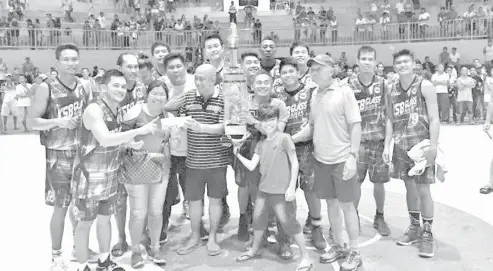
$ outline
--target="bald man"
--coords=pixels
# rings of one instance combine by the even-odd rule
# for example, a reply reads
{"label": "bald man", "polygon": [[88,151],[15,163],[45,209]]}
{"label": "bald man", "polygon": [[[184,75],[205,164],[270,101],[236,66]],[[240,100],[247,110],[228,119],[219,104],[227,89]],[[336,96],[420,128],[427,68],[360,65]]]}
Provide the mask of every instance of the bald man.
{"label": "bald man", "polygon": [[208,255],[215,256],[221,254],[221,249],[216,239],[216,235],[222,212],[222,206],[221,199],[227,195],[226,178],[226,170],[231,161],[230,148],[221,145],[221,138],[224,133],[223,119],[224,115],[224,101],[222,93],[214,85],[216,78],[216,68],[208,63],[197,67],[195,74],[195,82],[197,89],[184,94],[184,103],[179,111],[179,115],[189,117],[185,125],[188,129],[187,136],[187,153],[186,166],[185,197],[189,202],[189,208],[192,234],[187,244],[178,250],[177,254],[184,255],[189,254],[202,245],[200,231],[202,212],[202,202],[206,185],[209,202],[209,209],[210,231],[207,246]]}

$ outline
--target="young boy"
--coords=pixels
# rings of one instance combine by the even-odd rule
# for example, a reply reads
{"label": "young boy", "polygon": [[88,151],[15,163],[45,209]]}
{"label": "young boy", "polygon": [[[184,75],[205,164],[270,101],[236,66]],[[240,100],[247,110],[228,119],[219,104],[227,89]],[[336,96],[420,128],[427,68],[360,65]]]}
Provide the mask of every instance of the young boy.
{"label": "young boy", "polygon": [[260,105],[258,112],[258,117],[262,131],[267,137],[258,142],[253,156],[250,161],[238,153],[239,146],[235,146],[235,154],[239,160],[248,170],[253,171],[260,164],[261,179],[254,211],[253,222],[254,236],[252,248],[238,257],[237,261],[242,262],[259,256],[261,243],[264,232],[268,225],[269,209],[273,209],[279,222],[288,236],[294,236],[295,241],[300,249],[301,257],[301,261],[296,270],[311,270],[313,265],[306,248],[305,241],[300,225],[296,218],[295,197],[296,185],[299,169],[295,146],[289,135],[278,130],[279,113],[279,109],[268,104]]}

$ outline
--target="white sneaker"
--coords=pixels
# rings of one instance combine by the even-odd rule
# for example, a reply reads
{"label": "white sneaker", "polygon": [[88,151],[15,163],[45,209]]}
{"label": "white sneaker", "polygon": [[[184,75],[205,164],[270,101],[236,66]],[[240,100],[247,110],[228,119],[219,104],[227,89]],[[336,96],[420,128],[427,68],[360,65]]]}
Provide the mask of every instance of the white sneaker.
{"label": "white sneaker", "polygon": [[68,265],[65,261],[62,256],[55,256],[57,257],[53,257],[52,260],[51,271],[68,271],[69,269]]}

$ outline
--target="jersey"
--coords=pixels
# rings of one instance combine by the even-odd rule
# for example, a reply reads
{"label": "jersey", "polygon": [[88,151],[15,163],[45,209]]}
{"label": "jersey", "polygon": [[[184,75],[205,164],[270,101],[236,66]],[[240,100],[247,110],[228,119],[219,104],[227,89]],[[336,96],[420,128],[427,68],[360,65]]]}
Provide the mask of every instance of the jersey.
{"label": "jersey", "polygon": [[[52,83],[48,84],[49,90],[49,96],[46,111],[42,118],[47,119],[65,118],[70,117],[78,124],[80,123],[83,111],[87,105],[90,95],[84,88],[79,79],[76,79],[76,86],[72,89],[64,85],[57,77]],[[77,129],[70,129],[58,127],[54,127],[46,131],[41,131],[40,136],[41,144],[49,149],[60,150],[76,150],[78,142]]]}
{"label": "jersey", "polygon": [[[91,131],[86,129],[82,122],[80,133],[80,139],[74,171],[74,195],[78,198],[96,200],[105,200],[116,194],[118,181],[117,176],[121,165],[120,158],[120,146],[103,147],[96,139]],[[99,105],[103,112],[103,119],[108,129],[112,133],[117,133],[121,131],[121,122],[117,115],[116,116],[102,99],[97,99],[91,103]]]}
{"label": "jersey", "polygon": [[[131,108],[132,108],[137,104],[143,104],[145,100],[146,92],[146,87],[143,82],[136,81],[134,88],[130,90],[127,90],[127,92],[126,96],[123,101],[121,101],[118,107],[118,115],[119,119],[125,119],[125,117],[124,117]],[[126,127],[125,124],[122,129],[125,131],[130,129],[130,127]]]}
{"label": "jersey", "polygon": [[301,84],[298,89],[294,90],[293,92],[289,92],[284,89],[278,94],[278,98],[283,101],[286,105],[289,116],[286,126],[285,132],[291,135],[295,134],[308,124],[309,116],[311,107],[310,106],[312,95],[318,87],[314,85],[309,85]]}
{"label": "jersey", "polygon": [[393,128],[393,137],[396,145],[405,151],[409,151],[413,146],[425,139],[430,139],[428,114],[425,100],[422,95],[421,88],[422,82],[424,79],[420,76],[416,75],[410,87],[406,90],[401,88],[400,81],[396,81],[392,86],[389,99],[389,108],[391,116]]}
{"label": "jersey", "polygon": [[379,141],[385,139],[385,126],[386,122],[385,111],[385,87],[384,78],[374,75],[371,83],[367,86],[362,84],[358,76],[352,77],[348,79],[348,84],[353,91],[359,107],[362,120],[361,124],[362,128],[362,133],[361,137],[362,141]]}

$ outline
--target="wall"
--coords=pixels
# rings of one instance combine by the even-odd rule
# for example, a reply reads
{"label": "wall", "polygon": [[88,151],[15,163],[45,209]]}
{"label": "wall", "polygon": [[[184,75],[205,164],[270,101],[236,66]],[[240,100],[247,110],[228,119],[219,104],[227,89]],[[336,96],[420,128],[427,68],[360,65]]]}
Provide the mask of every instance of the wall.
{"label": "wall", "polygon": [[[473,59],[478,58],[483,62],[483,57],[482,50],[486,44],[486,40],[457,40],[453,41],[430,42],[414,43],[378,44],[371,45],[377,50],[377,60],[382,62],[387,66],[392,66],[392,53],[404,48],[410,49],[414,51],[417,58],[424,60],[424,56],[430,56],[431,61],[435,63],[438,62],[438,56],[441,52],[443,47],[447,46],[450,52],[452,47],[456,47],[461,57],[461,63],[471,63]],[[29,56],[35,65],[45,72],[51,67],[55,65],[55,61],[54,50],[14,50],[2,49],[0,52],[0,58],[4,58],[10,70],[14,66],[23,64],[25,57]],[[119,50],[82,50],[80,53],[80,67],[87,67],[91,68],[95,66],[106,68],[115,68],[118,55],[123,51]],[[357,51],[360,45],[339,45],[337,46],[313,46],[312,49],[317,53],[323,53],[330,52],[333,57],[338,58],[343,51],[346,52],[349,63],[354,63],[356,58]],[[277,56],[287,56],[289,53],[289,47],[279,47]],[[240,48],[240,53],[251,49],[244,48]]]}

